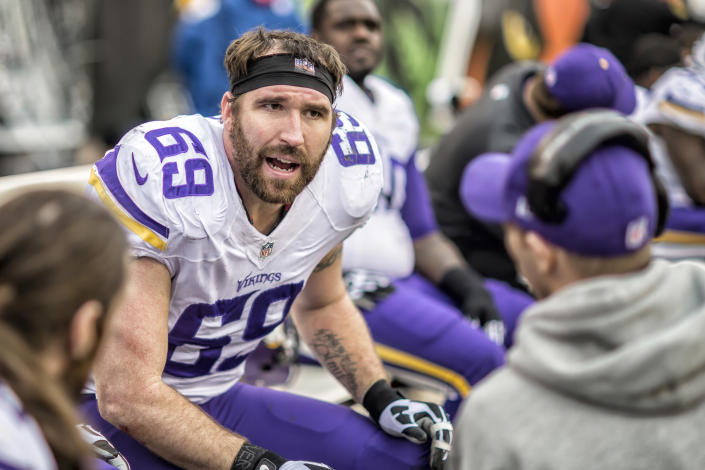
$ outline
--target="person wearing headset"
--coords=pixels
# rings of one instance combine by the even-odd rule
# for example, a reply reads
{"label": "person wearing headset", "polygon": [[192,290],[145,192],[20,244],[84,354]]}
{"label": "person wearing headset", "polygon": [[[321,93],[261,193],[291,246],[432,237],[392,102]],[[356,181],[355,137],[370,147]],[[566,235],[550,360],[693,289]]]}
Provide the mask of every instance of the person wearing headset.
{"label": "person wearing headset", "polygon": [[485,154],[472,161],[464,171],[460,193],[465,206],[478,217],[503,224],[508,250],[539,301],[526,311],[517,329],[515,347],[508,353],[507,364],[481,383],[463,404],[455,421],[456,444],[449,458],[449,468],[478,470],[504,468],[573,470],[581,468],[658,469],[705,469],[702,422],[705,418],[705,350],[701,345],[705,326],[705,266],[689,261],[674,263],[650,257],[650,240],[664,229],[668,208],[667,195],[654,170],[644,128],[611,111],[584,111],[534,126],[518,143],[511,154]]}

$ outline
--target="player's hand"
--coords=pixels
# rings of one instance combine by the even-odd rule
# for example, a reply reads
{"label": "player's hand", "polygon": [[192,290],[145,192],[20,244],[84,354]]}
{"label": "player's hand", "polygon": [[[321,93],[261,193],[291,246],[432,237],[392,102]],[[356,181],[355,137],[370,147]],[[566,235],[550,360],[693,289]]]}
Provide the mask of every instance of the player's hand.
{"label": "player's hand", "polygon": [[458,306],[463,314],[476,326],[485,330],[489,338],[499,345],[503,345],[505,332],[503,323],[492,298],[484,285],[483,278],[469,266],[463,267],[454,267],[447,270],[439,284],[439,288],[448,295]]}
{"label": "player's hand", "polygon": [[462,303],[461,308],[462,313],[476,326],[482,328],[490,339],[499,345],[503,345],[504,341],[505,331],[504,325],[491,296],[487,290],[481,286],[475,286],[465,297]]}
{"label": "player's hand", "polygon": [[330,466],[320,463],[311,462],[305,461],[286,461],[278,470],[334,470]]}
{"label": "player's hand", "polygon": [[279,455],[269,450],[246,441],[241,447],[232,464],[231,470],[333,470],[332,467],[319,463],[307,461],[287,460]]}
{"label": "player's hand", "polygon": [[86,424],[78,424],[77,426],[84,440],[90,444],[96,456],[101,460],[120,470],[130,470],[130,465],[123,455],[97,430],[91,426]]}
{"label": "player's hand", "polygon": [[449,452],[452,439],[453,429],[449,418],[441,406],[432,403],[413,401],[405,398],[401,398],[391,403],[385,408],[380,417],[379,424],[382,429],[390,435],[403,437],[417,444],[424,444],[431,437],[431,447],[430,468],[434,470],[443,469]]}
{"label": "player's hand", "polygon": [[379,381],[372,386],[365,396],[363,404],[385,432],[393,436],[405,438],[414,443],[421,444],[431,440],[430,465],[431,470],[442,470],[446,462],[452,441],[453,429],[450,419],[444,409],[439,405],[432,403],[409,400],[394,390],[384,381]]}

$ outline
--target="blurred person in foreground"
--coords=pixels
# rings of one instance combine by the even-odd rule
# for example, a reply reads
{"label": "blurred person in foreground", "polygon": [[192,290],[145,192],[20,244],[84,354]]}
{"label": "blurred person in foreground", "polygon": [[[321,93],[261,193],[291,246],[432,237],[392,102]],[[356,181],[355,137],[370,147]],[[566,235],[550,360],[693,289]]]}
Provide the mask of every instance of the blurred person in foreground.
{"label": "blurred person in foreground", "polygon": [[456,420],[457,434],[450,467],[456,470],[512,468],[531,470],[610,468],[625,470],[665,469],[696,470],[705,468],[705,429],[705,349],[702,344],[705,327],[705,266],[691,262],[672,263],[650,257],[650,239],[664,228],[668,207],[666,192],[652,169],[645,128],[609,111],[589,111],[535,126],[517,145],[511,154],[486,154],[473,161],[464,172],[462,190],[464,204],[479,217],[504,224],[507,248],[539,300],[526,311],[517,329],[515,346],[508,354],[507,365],[486,379],[463,404]]}
{"label": "blurred person in foreground", "polygon": [[[124,234],[111,215],[100,206],[80,195],[58,190],[43,190],[24,193],[5,202],[0,208],[3,229],[0,233],[0,469],[30,468],[36,470],[93,468],[90,449],[80,435],[75,407],[113,309],[120,296],[127,260],[127,246]],[[113,451],[114,464],[125,470],[130,467]],[[109,443],[94,433],[92,441],[101,441],[104,453],[109,451]]]}
{"label": "blurred person in foreground", "polygon": [[[123,137],[117,146],[93,167],[89,181],[96,196],[117,215],[127,229],[134,259],[125,307],[116,311],[113,331],[94,370],[95,384],[89,384],[83,410],[135,467],[154,469],[272,470],[369,469],[442,468],[452,440],[452,427],[446,414],[438,404],[407,400],[391,387],[364,320],[344,290],[341,265],[341,242],[370,217],[382,185],[382,166],[373,138],[358,121],[333,109],[345,68],[334,49],[299,33],[258,30],[248,32],[230,44],[225,57],[231,88],[221,96],[219,117],[193,115],[142,124]],[[240,382],[247,358],[261,339],[284,321],[290,311],[299,334],[328,370],[369,413],[372,420],[346,407]],[[328,465],[302,461],[312,459]]]}
{"label": "blurred person in foreground", "polygon": [[[363,123],[375,137],[384,166],[385,182],[376,208],[367,224],[345,240],[342,265],[350,294],[361,309],[381,357],[386,365],[432,379],[451,389],[444,408],[452,417],[460,401],[478,381],[503,362],[503,345],[510,346],[514,325],[520,313],[533,299],[526,294],[495,280],[486,281],[469,267],[455,246],[438,230],[424,179],[415,164],[419,126],[412,101],[404,91],[373,73],[382,59],[383,47],[382,19],[375,0],[319,0],[312,9],[312,36],[337,49],[348,71],[343,79],[344,91],[336,102],[336,109],[350,114]],[[506,324],[506,342],[503,332]]]}
{"label": "blurred person in foreground", "polygon": [[481,99],[461,112],[452,130],[438,141],[432,150],[429,166],[425,173],[435,214],[441,231],[456,244],[466,259],[480,274],[520,286],[515,268],[504,246],[501,226],[480,220],[465,211],[459,197],[460,176],[466,164],[480,154],[486,152],[509,152],[521,136],[534,124],[579,110],[590,108],[609,108],[628,115],[634,110],[636,102],[634,85],[621,64],[609,51],[587,44],[577,44],[564,52],[547,66],[538,62],[518,62],[501,69],[488,86]]}

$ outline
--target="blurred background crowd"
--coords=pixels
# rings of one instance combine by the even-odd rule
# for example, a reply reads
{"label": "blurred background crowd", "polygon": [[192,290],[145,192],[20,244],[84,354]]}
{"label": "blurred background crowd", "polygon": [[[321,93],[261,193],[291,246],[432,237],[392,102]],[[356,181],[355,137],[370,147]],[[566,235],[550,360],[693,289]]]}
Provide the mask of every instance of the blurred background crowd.
{"label": "blurred background crowd", "polygon": [[[99,0],[3,0],[0,9],[0,176],[94,162],[129,129],[141,122],[192,113],[215,114],[220,97],[227,84],[221,57],[229,41],[257,25],[308,32],[311,0]],[[383,65],[376,71],[409,92],[421,121],[421,147],[431,147],[452,125],[459,111],[475,103],[485,84],[500,67],[516,60],[550,61],[574,42],[589,42],[612,50],[637,84],[648,88],[663,70],[680,62],[703,29],[704,8],[700,1],[671,0],[379,0],[386,38]]]}

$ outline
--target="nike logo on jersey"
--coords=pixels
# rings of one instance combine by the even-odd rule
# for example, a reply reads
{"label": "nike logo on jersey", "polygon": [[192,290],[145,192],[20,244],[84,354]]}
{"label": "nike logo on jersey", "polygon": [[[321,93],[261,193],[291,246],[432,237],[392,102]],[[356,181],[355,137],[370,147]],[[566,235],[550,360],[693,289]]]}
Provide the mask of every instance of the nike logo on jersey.
{"label": "nike logo on jersey", "polygon": [[137,167],[134,156],[134,153],[132,153],[132,163],[135,176],[137,182],[140,186],[146,183],[147,180],[149,176],[149,174],[143,177],[140,174]]}

